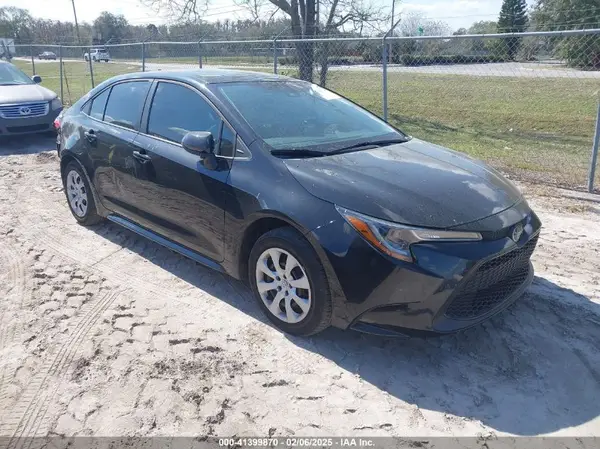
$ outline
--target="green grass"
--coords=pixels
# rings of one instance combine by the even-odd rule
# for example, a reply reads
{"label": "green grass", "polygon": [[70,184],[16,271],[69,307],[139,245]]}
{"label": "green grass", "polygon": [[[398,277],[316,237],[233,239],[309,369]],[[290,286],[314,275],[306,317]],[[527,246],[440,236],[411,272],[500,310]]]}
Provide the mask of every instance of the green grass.
{"label": "green grass", "polygon": [[[388,108],[390,122],[413,136],[464,152],[520,177],[531,180],[578,187],[585,185],[593,137],[597,99],[598,80],[569,78],[554,79],[463,76],[457,75],[388,74]],[[352,72],[331,72],[328,87],[346,96],[378,114],[382,114],[381,75]]]}
{"label": "green grass", "polygon": [[[203,64],[210,65],[222,65],[226,66],[249,65],[273,65],[273,58],[265,55],[249,56],[219,56],[203,55]],[[180,64],[184,64],[198,66],[198,56],[188,57],[154,57],[150,56],[145,59],[149,63]]]}

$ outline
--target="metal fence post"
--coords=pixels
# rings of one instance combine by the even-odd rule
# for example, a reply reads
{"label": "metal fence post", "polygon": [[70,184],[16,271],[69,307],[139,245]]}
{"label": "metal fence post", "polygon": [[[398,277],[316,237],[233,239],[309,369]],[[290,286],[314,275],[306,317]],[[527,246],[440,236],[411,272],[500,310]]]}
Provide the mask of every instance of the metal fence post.
{"label": "metal fence post", "polygon": [[93,69],[92,56],[91,52],[91,48],[88,48],[88,59],[89,67],[91,82],[91,87],[93,88],[95,87]]}
{"label": "metal fence post", "polygon": [[592,193],[594,189],[595,172],[600,142],[600,99],[599,97],[598,105],[596,123],[595,130],[594,139],[591,158],[590,163],[588,181],[588,192]]}
{"label": "metal fence post", "polygon": [[142,42],[142,72],[145,72],[146,68],[146,55],[145,46],[145,42]]}
{"label": "metal fence post", "polygon": [[30,46],[30,50],[32,66],[33,75],[36,75],[35,61],[34,58],[33,45]]}
{"label": "metal fence post", "polygon": [[277,42],[276,37],[273,41],[273,73],[276,74],[278,73],[278,59]]}
{"label": "metal fence post", "polygon": [[387,53],[386,34],[382,40],[382,99],[383,117],[384,121],[388,121],[387,86]]}
{"label": "metal fence post", "polygon": [[384,121],[388,122],[388,103],[387,70],[388,66],[387,61],[388,54],[387,56],[388,48],[387,50],[386,40],[400,22],[399,18],[385,34],[382,39],[382,87],[383,93],[382,91],[383,100],[382,98],[383,115]]}
{"label": "metal fence post", "polygon": [[63,76],[63,62],[62,51],[62,47],[60,44],[58,48],[59,56],[59,68],[60,88],[60,97],[63,102],[64,102],[64,97]]}
{"label": "metal fence post", "polygon": [[202,58],[203,60],[202,53],[202,41],[198,41],[198,58],[199,68],[202,69]]}

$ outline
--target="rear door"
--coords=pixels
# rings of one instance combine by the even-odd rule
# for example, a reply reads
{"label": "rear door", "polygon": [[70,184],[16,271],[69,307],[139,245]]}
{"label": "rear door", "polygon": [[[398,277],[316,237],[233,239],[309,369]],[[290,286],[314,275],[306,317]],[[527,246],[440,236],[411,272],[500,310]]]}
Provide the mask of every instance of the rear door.
{"label": "rear door", "polygon": [[84,132],[89,155],[92,159],[94,183],[103,205],[109,209],[137,221],[139,208],[136,193],[139,184],[137,174],[139,167],[135,162],[136,152],[139,148],[134,141],[138,133],[143,106],[151,86],[151,80],[136,80],[114,84],[95,97],[83,112],[88,116],[84,123]]}
{"label": "rear door", "polygon": [[[148,160],[143,173],[147,201],[143,201],[144,213],[152,219],[154,227],[166,236],[218,262],[223,261],[223,233],[226,183],[233,159],[235,134],[212,105],[196,90],[186,85],[168,81],[158,81],[144,120],[142,131],[136,138],[136,144],[143,148]],[[183,149],[181,142],[185,134],[191,131],[207,131],[212,133],[215,139],[218,164],[216,169],[207,169],[198,156]]]}

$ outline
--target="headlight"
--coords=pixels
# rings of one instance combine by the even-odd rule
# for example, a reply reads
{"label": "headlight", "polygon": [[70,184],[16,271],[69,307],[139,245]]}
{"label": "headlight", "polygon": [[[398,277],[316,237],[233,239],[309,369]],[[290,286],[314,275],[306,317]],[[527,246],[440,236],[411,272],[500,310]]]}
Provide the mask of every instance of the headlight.
{"label": "headlight", "polygon": [[63,106],[60,98],[56,97],[56,98],[52,100],[51,105],[51,109],[54,110],[61,108]]}
{"label": "headlight", "polygon": [[410,249],[411,244],[426,241],[451,241],[455,242],[466,241],[475,241],[483,239],[479,232],[450,231],[411,227],[370,217],[341,207],[335,206],[338,211],[353,228],[357,231],[373,246],[389,256],[405,261],[414,262]]}

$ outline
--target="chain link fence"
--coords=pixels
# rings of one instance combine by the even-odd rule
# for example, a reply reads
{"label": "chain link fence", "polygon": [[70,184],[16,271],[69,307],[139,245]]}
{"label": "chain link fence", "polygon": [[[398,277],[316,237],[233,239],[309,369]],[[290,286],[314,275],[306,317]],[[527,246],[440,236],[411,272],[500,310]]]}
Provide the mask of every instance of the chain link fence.
{"label": "chain link fence", "polygon": [[[65,104],[71,104],[97,84],[115,75],[132,72],[210,68],[226,68],[276,73],[311,81],[338,92],[374,112],[413,136],[464,152],[476,158],[482,159],[516,179],[588,190],[600,187],[600,169],[594,174],[593,148],[597,148],[599,136],[594,136],[599,108],[600,74],[600,30],[573,31],[464,36],[374,37],[356,38],[322,37],[315,39],[276,38],[271,40],[178,42],[152,42],[92,47],[109,52],[109,62],[86,60],[93,48],[69,46],[15,46],[14,62],[27,73],[41,75],[45,86],[59,92]],[[43,52],[53,52],[57,59],[44,59]]]}

